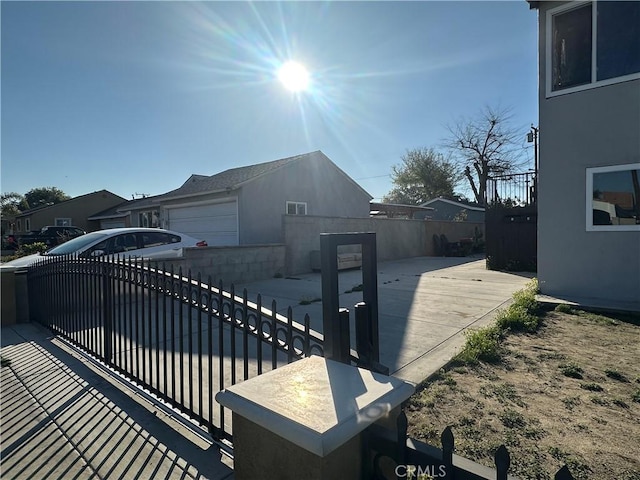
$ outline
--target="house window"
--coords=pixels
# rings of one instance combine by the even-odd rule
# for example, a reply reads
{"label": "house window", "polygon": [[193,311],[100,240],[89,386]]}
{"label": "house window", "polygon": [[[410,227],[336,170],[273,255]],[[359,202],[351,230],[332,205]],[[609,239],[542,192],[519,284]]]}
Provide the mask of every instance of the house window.
{"label": "house window", "polygon": [[20,219],[19,218],[16,222],[16,230],[17,232],[21,232],[22,230],[22,223]]}
{"label": "house window", "polygon": [[31,231],[31,227],[30,218],[26,218],[25,221],[25,229],[27,232]]}
{"label": "house window", "polygon": [[303,202],[298,202],[286,201],[286,213],[289,215],[307,215],[307,203]]}
{"label": "house window", "polygon": [[549,10],[547,17],[547,96],[551,96],[640,78],[640,2],[616,1],[601,1],[577,4],[573,3]]}
{"label": "house window", "polygon": [[71,226],[72,224],[72,219],[70,218],[55,218],[55,225],[58,226]]}
{"label": "house window", "polygon": [[640,231],[640,163],[633,164],[592,168],[587,168],[587,196],[586,200],[587,206],[586,219],[587,231]]}
{"label": "house window", "polygon": [[139,213],[139,227],[158,228],[159,226],[159,215],[157,210],[152,210]]}

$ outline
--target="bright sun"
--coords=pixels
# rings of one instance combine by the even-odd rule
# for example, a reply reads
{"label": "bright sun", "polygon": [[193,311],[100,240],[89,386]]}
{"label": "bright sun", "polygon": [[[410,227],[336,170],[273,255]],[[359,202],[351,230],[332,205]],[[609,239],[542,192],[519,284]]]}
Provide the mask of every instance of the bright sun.
{"label": "bright sun", "polygon": [[300,92],[306,90],[309,85],[309,76],[308,72],[304,66],[296,62],[288,61],[282,65],[278,71],[278,78],[286,88],[293,92]]}

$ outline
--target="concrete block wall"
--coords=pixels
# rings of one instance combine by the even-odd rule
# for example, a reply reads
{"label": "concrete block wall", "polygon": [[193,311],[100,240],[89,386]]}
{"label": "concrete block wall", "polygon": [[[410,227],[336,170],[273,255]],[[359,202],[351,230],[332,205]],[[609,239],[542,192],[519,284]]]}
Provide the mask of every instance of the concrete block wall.
{"label": "concrete block wall", "polygon": [[278,275],[283,275],[285,271],[285,246],[280,244],[270,244],[268,245],[217,247],[202,247],[184,250],[184,259],[166,261],[165,265],[168,270],[172,265],[176,273],[179,267],[185,273],[191,270],[192,278],[196,279],[199,272],[202,281],[207,282],[209,275],[215,285],[221,280],[225,285],[244,283],[271,278]]}
{"label": "concrete block wall", "polygon": [[294,216],[284,215],[283,220],[283,236],[286,247],[286,274],[291,275],[311,271],[311,251],[320,249],[320,233],[376,232],[377,254],[379,261],[434,255],[433,234],[445,234],[449,241],[456,241],[462,238],[472,238],[476,227],[484,234],[484,224],[472,222],[432,221],[376,218],[344,218],[309,216]]}

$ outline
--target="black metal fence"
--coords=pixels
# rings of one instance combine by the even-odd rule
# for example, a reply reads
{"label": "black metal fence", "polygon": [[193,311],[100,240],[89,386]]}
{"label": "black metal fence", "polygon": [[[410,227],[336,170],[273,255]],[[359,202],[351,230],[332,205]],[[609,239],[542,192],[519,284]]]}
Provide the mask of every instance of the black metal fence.
{"label": "black metal fence", "polygon": [[495,176],[487,179],[486,200],[487,206],[500,205],[507,207],[514,207],[537,204],[537,178],[534,172],[525,172]]}
{"label": "black metal fence", "polygon": [[59,335],[190,417],[208,430],[215,439],[231,440],[231,415],[214,401],[215,394],[228,386],[312,354],[323,355],[323,335],[311,330],[308,315],[302,325],[294,321],[290,306],[287,316],[279,315],[274,300],[270,309],[263,306],[260,295],[255,303],[248,301],[246,289],[241,297],[236,295],[232,284],[227,292],[221,283],[216,287],[198,277],[194,279],[188,274],[151,268],[141,263],[97,258],[47,257],[29,269],[28,280],[30,310],[32,317]]}
{"label": "black metal fence", "polygon": [[[375,479],[390,478],[404,479],[411,478],[441,478],[445,480],[506,480],[513,477],[508,476],[511,461],[509,452],[503,444],[496,451],[494,457],[495,468],[490,468],[454,454],[455,440],[451,428],[447,427],[441,434],[441,449],[407,437],[407,417],[402,411],[397,420],[396,430],[392,430],[377,425],[371,426],[366,441],[367,460],[370,462],[368,476]],[[574,480],[573,476],[565,464],[554,476],[554,480]],[[384,462],[387,458],[391,462]]]}

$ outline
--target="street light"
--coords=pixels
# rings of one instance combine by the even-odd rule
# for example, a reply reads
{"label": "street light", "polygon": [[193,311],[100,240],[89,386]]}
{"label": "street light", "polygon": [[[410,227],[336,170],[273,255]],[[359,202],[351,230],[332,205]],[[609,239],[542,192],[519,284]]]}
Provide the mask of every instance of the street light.
{"label": "street light", "polygon": [[538,170],[538,136],[539,128],[534,127],[532,123],[531,127],[531,131],[527,135],[527,143],[534,143],[534,171],[537,178]]}
{"label": "street light", "polygon": [[534,143],[534,175],[531,196],[534,203],[537,202],[538,161],[538,136],[539,128],[534,127],[532,123],[530,130],[527,135],[527,139],[528,143]]}

